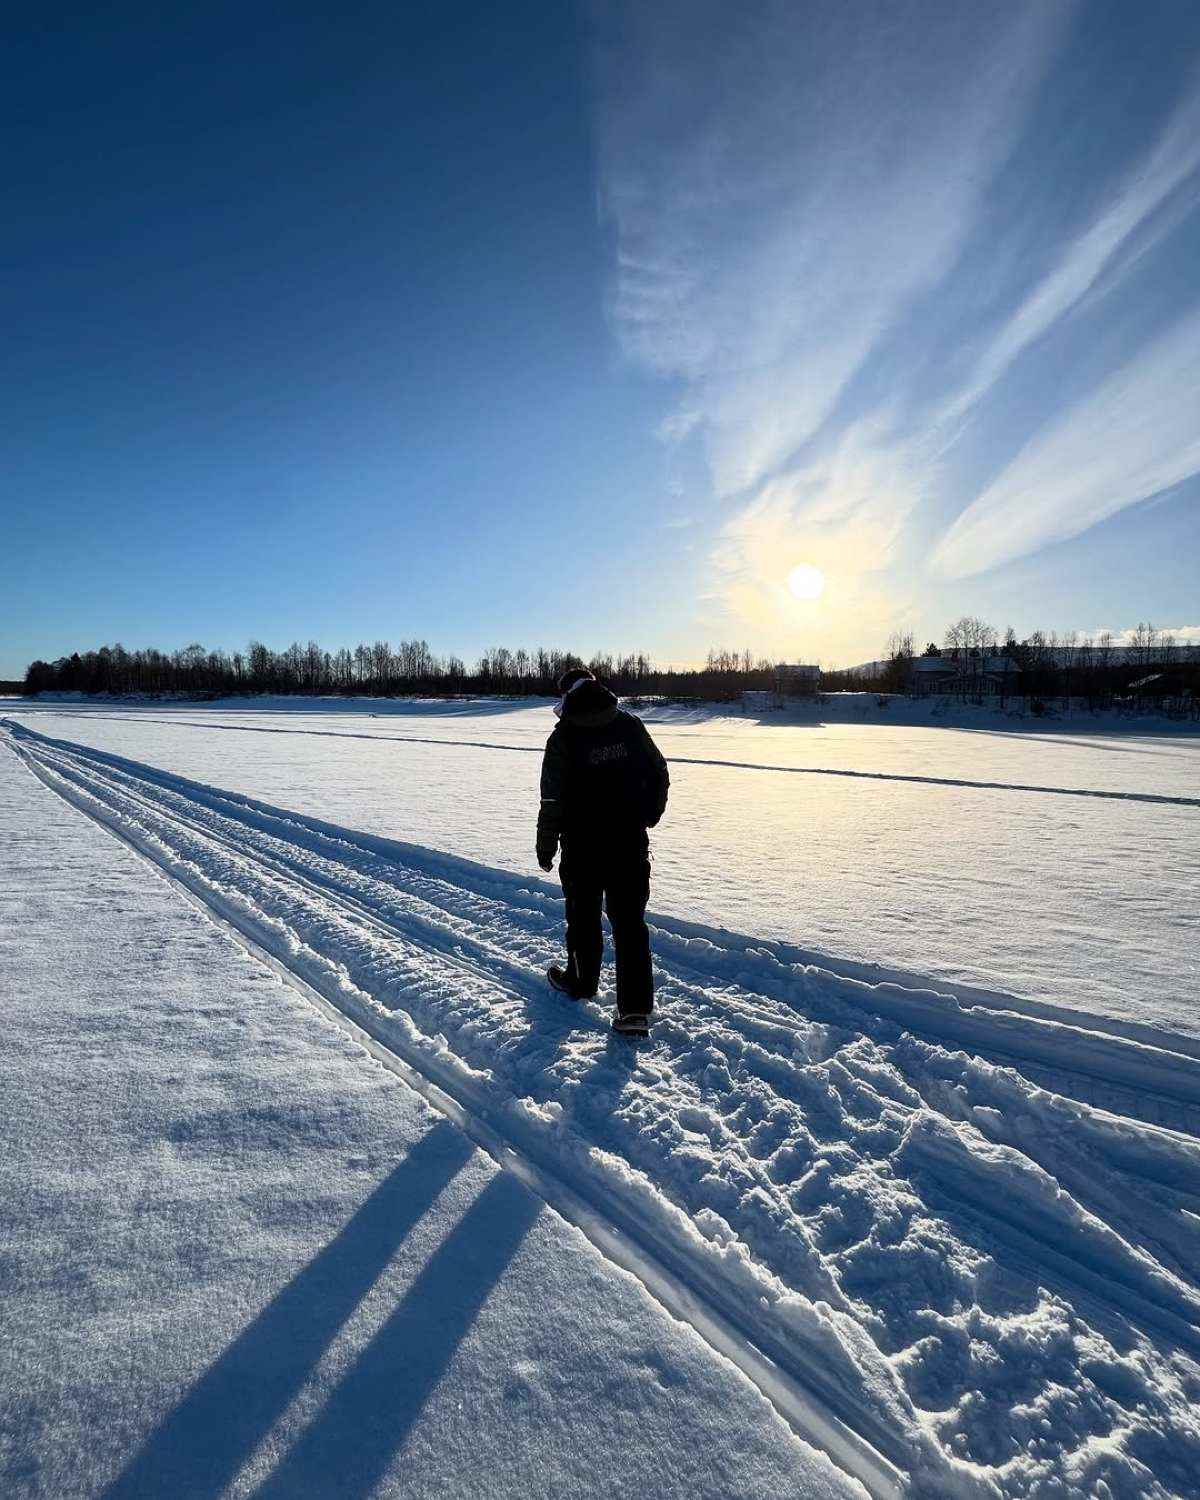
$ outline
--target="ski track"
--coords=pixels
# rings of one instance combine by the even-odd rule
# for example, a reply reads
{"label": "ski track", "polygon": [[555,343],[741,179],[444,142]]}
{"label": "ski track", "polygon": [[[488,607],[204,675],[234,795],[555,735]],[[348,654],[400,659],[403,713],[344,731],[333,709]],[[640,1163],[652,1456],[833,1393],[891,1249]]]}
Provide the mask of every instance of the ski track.
{"label": "ski track", "polygon": [[[907,783],[962,789],[997,790],[1025,793],[1194,807],[1200,808],[1200,797],[1159,793],[1014,783],[810,766],[793,766],[725,759],[666,755],[668,763],[771,773]],[[350,739],[384,743],[409,743],[542,754],[543,745],[431,736],[382,734],[259,725],[233,725],[211,721],[153,718],[147,715],[112,715],[90,714],[82,717],[156,723],[173,727],[197,728],[243,734],[295,735],[322,738]],[[73,717],[69,712],[58,713],[55,717]]]}
{"label": "ski track", "polygon": [[562,905],[546,884],[332,826],[7,722],[8,742],[45,784],[119,835],[463,1110],[604,1218],[611,1247],[626,1238],[672,1292],[661,1297],[735,1359],[789,1415],[772,1381],[793,1387],[826,1411],[829,1450],[877,1494],[957,1495],[1200,1496],[1200,1061],[1184,1052],[1033,1015],[965,1003],[950,995],[855,979],[653,917],[659,1012],[648,1044],[611,1037],[602,1003],[573,1006],[548,992],[543,968],[560,953]]}

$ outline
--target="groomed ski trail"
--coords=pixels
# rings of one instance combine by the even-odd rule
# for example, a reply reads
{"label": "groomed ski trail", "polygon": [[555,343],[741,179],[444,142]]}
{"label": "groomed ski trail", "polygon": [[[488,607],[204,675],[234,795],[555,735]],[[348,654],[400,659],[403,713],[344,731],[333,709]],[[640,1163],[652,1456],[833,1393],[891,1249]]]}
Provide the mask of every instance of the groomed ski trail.
{"label": "groomed ski trail", "polygon": [[[1160,1477],[1144,1465],[1147,1392],[1153,1428],[1200,1455],[1200,1430],[1188,1416],[1188,1390],[1200,1389],[1200,1062],[1185,1052],[889,984],[865,984],[654,918],[660,1014],[648,1045],[610,1037],[601,1005],[574,1007],[548,993],[541,974],[560,948],[561,903],[549,885],[331,826],[9,723],[9,743],[43,782],[141,851],[323,1005],[370,1036],[372,1047],[510,1166],[753,1378],[793,1424],[878,1494],[1026,1494],[1052,1475],[1084,1486]],[[1097,1372],[1102,1358],[1154,1367],[1135,1410]],[[1060,1373],[1043,1391],[1029,1390],[1030,1340],[1048,1339]],[[1029,1411],[1016,1417],[1011,1392],[1021,1389]]]}

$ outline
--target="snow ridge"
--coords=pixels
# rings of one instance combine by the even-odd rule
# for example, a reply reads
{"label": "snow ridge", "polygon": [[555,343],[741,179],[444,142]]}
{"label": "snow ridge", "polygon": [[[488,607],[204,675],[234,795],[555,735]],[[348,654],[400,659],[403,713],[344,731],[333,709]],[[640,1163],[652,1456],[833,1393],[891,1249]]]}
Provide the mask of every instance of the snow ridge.
{"label": "snow ridge", "polygon": [[627,1228],[726,1330],[735,1329],[829,1412],[829,1431],[849,1430],[840,1459],[880,1494],[897,1480],[916,1494],[1194,1495],[1200,1466],[1200,1146],[1200,1064],[1186,1053],[887,983],[871,985],[655,918],[661,1013],[649,1045],[610,1039],[600,1004],[572,1008],[548,994],[540,973],[557,952],[562,905],[549,885],[344,830],[13,725],[9,741],[41,779],[132,843],[403,1060],[544,1173]]}

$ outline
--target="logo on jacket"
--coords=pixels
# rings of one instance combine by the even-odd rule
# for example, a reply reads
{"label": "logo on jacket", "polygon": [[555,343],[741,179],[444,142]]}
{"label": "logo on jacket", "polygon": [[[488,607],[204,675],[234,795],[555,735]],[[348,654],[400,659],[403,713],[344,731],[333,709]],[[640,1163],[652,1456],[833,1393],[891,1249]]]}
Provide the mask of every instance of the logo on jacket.
{"label": "logo on jacket", "polygon": [[590,765],[599,765],[628,757],[628,748],[622,741],[611,744],[594,747],[589,754],[588,760]]}

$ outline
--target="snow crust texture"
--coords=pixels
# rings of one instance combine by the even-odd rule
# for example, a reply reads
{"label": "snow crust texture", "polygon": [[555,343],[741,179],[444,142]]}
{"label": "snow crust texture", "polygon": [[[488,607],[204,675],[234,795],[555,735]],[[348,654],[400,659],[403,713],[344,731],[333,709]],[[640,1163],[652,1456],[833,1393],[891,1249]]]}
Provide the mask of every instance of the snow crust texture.
{"label": "snow crust texture", "polygon": [[47,784],[135,846],[270,954],[613,1221],[633,1226],[666,1268],[898,1472],[912,1495],[1139,1497],[1200,1496],[1200,1063],[1193,1040],[964,1002],[944,993],[852,979],[789,958],[786,948],[658,917],[652,919],[660,1012],[648,1044],[610,1035],[604,1001],[576,1007],[547,991],[542,972],[560,954],[562,903],[555,887],[416,847],[358,833],[12,724],[9,742]]}

